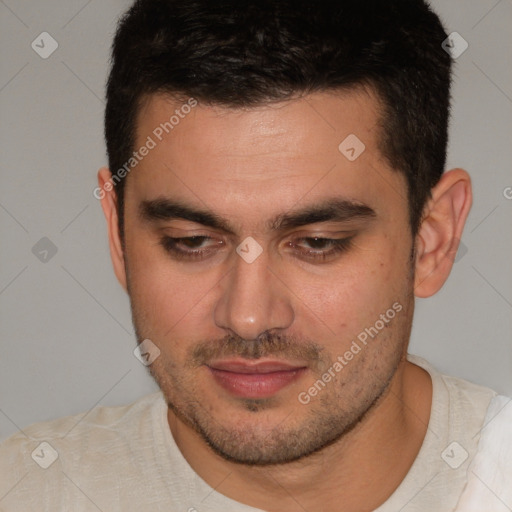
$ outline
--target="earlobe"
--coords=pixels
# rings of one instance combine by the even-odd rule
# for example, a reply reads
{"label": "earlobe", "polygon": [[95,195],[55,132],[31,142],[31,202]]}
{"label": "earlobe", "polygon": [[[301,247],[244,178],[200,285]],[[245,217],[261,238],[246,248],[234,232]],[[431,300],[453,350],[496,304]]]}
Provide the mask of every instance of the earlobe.
{"label": "earlobe", "polygon": [[467,172],[461,169],[454,169],[443,174],[436,186],[432,190],[432,195],[425,208],[423,219],[416,237],[415,284],[415,296],[424,298],[433,295],[443,286],[451,271],[457,252],[465,223],[471,207],[472,200],[471,181]]}
{"label": "earlobe", "polygon": [[111,181],[111,174],[108,168],[103,167],[98,172],[98,187],[100,191],[98,195],[101,201],[102,210],[103,210],[107,224],[110,252],[115,274],[122,287],[127,291],[127,285],[125,264],[122,244],[119,231],[117,207],[117,196]]}

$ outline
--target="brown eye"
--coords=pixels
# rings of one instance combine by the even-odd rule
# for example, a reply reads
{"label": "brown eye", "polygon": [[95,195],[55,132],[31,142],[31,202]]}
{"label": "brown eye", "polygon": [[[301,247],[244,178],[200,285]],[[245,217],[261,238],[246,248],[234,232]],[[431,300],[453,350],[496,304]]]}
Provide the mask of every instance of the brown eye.
{"label": "brown eye", "polygon": [[188,249],[196,249],[201,247],[202,245],[208,238],[203,236],[196,236],[192,237],[181,238],[173,239],[177,242],[176,243]]}
{"label": "brown eye", "polygon": [[166,236],[162,238],[160,242],[164,249],[175,258],[180,260],[187,259],[199,259],[204,258],[214,251],[216,247],[222,246],[224,242],[220,240],[216,240],[207,236],[198,236],[174,238]]}
{"label": "brown eye", "polygon": [[322,237],[302,237],[290,242],[290,246],[295,250],[298,256],[302,259],[317,260],[323,262],[334,258],[349,249],[351,245],[351,241],[353,237],[338,239]]}

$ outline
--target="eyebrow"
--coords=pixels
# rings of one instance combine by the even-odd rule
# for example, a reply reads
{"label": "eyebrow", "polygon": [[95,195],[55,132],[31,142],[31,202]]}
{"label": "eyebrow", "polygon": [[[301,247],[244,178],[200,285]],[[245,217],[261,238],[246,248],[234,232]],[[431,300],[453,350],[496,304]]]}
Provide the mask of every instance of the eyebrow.
{"label": "eyebrow", "polygon": [[[325,200],[318,204],[312,205],[299,210],[294,210],[281,214],[270,220],[267,224],[271,230],[283,230],[295,228],[311,224],[325,222],[345,222],[359,220],[371,219],[376,217],[376,212],[368,205],[350,200],[338,198]],[[139,206],[139,215],[142,220],[148,222],[179,220],[184,220],[196,223],[231,234],[236,231],[228,221],[213,212],[192,207],[181,202],[167,198],[158,198],[151,200],[143,200]]]}

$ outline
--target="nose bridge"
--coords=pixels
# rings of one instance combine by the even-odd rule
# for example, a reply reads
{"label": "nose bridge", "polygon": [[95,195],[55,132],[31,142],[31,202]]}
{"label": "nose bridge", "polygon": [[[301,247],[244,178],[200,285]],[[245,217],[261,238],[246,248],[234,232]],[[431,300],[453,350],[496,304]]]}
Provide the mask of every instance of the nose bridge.
{"label": "nose bridge", "polygon": [[215,320],[218,326],[232,331],[246,339],[255,339],[263,332],[274,329],[286,329],[293,321],[293,312],[291,304],[285,294],[282,286],[279,286],[268,266],[268,257],[262,254],[252,262],[248,262],[241,257],[236,256],[233,270],[226,281],[222,294],[216,306],[215,315]]}

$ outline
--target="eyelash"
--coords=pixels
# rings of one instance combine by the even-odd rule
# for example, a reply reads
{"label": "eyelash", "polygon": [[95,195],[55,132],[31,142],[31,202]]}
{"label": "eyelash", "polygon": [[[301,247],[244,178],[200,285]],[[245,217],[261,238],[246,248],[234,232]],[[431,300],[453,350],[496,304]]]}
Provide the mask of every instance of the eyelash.
{"label": "eyelash", "polygon": [[[346,252],[352,245],[353,236],[340,239],[335,239],[323,237],[302,237],[295,240],[299,242],[309,241],[322,242],[331,247],[331,249],[327,251],[323,251],[320,249],[305,251],[303,253],[305,257],[314,260],[324,261],[336,255]],[[288,246],[294,246],[290,241]]]}
{"label": "eyelash", "polygon": [[[297,245],[297,242],[306,242],[311,243],[311,241],[324,243],[330,246],[331,250],[325,251],[318,249],[300,251],[299,257],[311,260],[323,262],[334,256],[345,252],[352,247],[352,240],[354,236],[340,239],[335,239],[323,237],[301,237],[294,240],[294,242],[288,242],[288,246],[293,247]],[[207,236],[196,236],[175,238],[166,236],[161,238],[161,246],[177,260],[196,260],[203,259],[216,248],[211,248],[195,250],[185,250],[178,248],[179,243],[198,241],[203,243],[213,239]],[[224,245],[224,242],[220,241],[218,245]]]}

